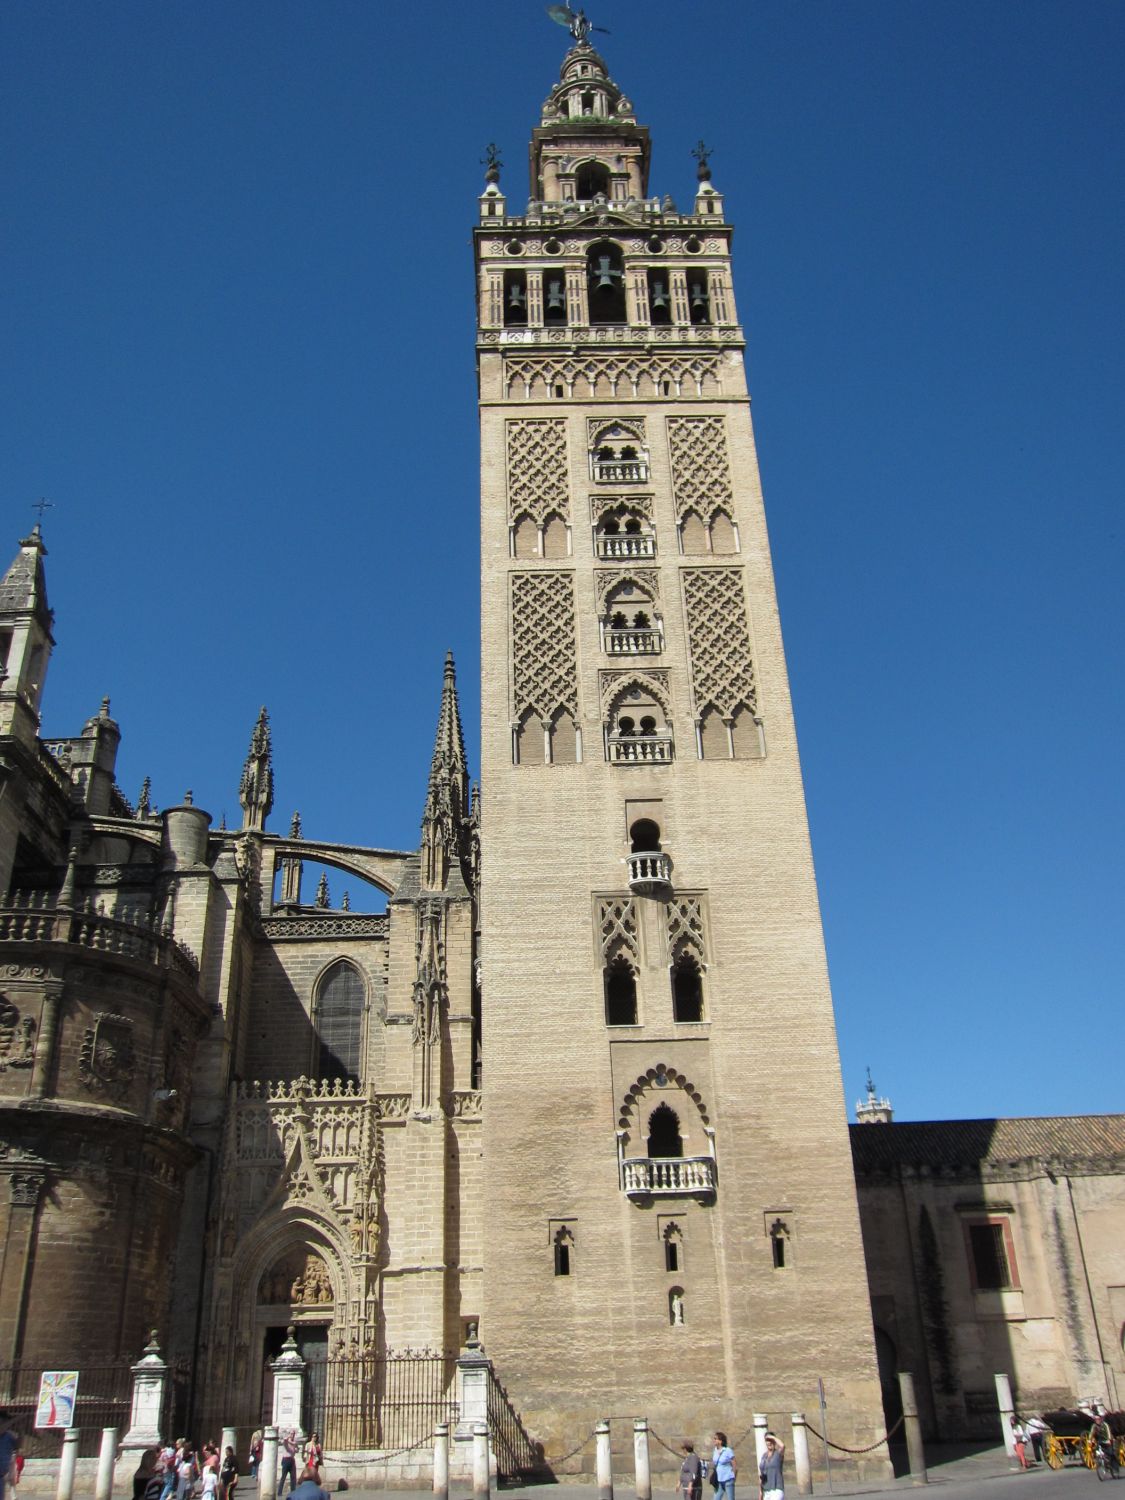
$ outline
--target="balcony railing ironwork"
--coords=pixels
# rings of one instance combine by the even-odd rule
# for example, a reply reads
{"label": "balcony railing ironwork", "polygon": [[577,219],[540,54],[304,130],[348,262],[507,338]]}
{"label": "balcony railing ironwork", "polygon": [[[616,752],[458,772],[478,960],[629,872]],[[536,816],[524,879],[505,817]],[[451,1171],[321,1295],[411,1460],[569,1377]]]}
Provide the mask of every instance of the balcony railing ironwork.
{"label": "balcony railing ironwork", "polygon": [[716,1163],[712,1156],[670,1158],[627,1158],[622,1163],[623,1184],[626,1194],[633,1197],[710,1195],[716,1192]]}

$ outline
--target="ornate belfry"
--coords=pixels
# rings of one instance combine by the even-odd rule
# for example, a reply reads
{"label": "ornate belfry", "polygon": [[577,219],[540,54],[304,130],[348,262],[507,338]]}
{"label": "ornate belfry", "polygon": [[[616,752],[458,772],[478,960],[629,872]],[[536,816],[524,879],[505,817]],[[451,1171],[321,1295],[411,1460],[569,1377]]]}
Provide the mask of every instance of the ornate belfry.
{"label": "ornate belfry", "polygon": [[[590,41],[585,16],[556,8],[574,37],[530,139],[530,199],[516,210],[502,188],[499,152],[490,148],[475,237],[482,466],[482,777],[489,793],[482,904],[485,1243],[481,1336],[529,1424],[551,1447],[569,1448],[606,1410],[643,1410],[665,1432],[743,1431],[752,1410],[787,1411],[811,1404],[821,1377],[834,1404],[834,1430],[870,1441],[882,1431],[882,1415],[829,987],[731,273],[731,229],[701,141],[693,197],[684,210],[649,188],[650,136]],[[770,1235],[780,1219],[788,1236],[780,1268]]]}

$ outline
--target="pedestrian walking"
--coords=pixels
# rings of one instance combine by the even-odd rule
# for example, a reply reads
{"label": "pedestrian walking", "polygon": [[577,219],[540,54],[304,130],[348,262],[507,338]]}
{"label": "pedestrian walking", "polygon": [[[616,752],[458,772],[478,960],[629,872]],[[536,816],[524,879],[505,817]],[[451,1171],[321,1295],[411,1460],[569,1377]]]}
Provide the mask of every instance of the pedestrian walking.
{"label": "pedestrian walking", "polygon": [[681,1451],[684,1456],[680,1468],[679,1480],[680,1500],[701,1500],[702,1492],[703,1468],[702,1462],[695,1452],[693,1443],[689,1440],[684,1440],[681,1444]]}
{"label": "pedestrian walking", "polygon": [[729,1446],[727,1436],[724,1432],[716,1431],[713,1436],[712,1471],[716,1500],[734,1500],[737,1465],[734,1453]]}
{"label": "pedestrian walking", "polygon": [[177,1479],[176,1500],[191,1500],[199,1471],[194,1452],[186,1441],[181,1449],[176,1471]]}
{"label": "pedestrian walking", "polygon": [[1029,1465],[1026,1458],[1026,1434],[1022,1423],[1017,1419],[1012,1422],[1011,1432],[1016,1455],[1021,1469],[1028,1469]]}
{"label": "pedestrian walking", "polygon": [[280,1474],[277,1492],[278,1500],[283,1495],[285,1480],[288,1476],[291,1492],[297,1487],[296,1460],[298,1452],[297,1434],[295,1429],[290,1429],[282,1440],[281,1446]]}
{"label": "pedestrian walking", "polygon": [[1046,1422],[1039,1416],[1032,1416],[1025,1421],[1024,1425],[1031,1443],[1034,1462],[1039,1463],[1043,1461],[1044,1441],[1044,1435],[1049,1430]]}
{"label": "pedestrian walking", "polygon": [[249,1464],[250,1478],[257,1483],[259,1466],[261,1462],[263,1447],[263,1433],[262,1429],[256,1429],[251,1436],[249,1451]]}
{"label": "pedestrian walking", "polygon": [[237,1458],[233,1447],[228,1445],[225,1450],[220,1469],[220,1494],[221,1500],[233,1500],[234,1493],[238,1483],[239,1477]]}
{"label": "pedestrian walking", "polygon": [[313,1471],[318,1484],[322,1484],[323,1448],[319,1434],[314,1432],[305,1448],[304,1455],[305,1467]]}

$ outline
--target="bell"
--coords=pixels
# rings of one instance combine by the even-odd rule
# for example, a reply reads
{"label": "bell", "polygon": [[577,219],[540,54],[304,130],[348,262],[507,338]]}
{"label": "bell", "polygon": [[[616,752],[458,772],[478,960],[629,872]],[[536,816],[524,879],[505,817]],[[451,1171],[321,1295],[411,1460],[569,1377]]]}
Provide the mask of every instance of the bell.
{"label": "bell", "polygon": [[652,307],[655,309],[665,309],[669,307],[670,303],[665,283],[658,281],[654,281],[652,291]]}
{"label": "bell", "polygon": [[508,302],[508,308],[519,311],[523,311],[526,306],[526,296],[523,288],[517,283],[513,283],[509,289]]}
{"label": "bell", "polygon": [[558,280],[551,280],[547,286],[547,294],[546,307],[548,311],[562,311],[565,307],[565,301],[562,282]]}
{"label": "bell", "polygon": [[708,303],[707,295],[704,287],[700,284],[694,284],[691,289],[691,306],[693,310],[706,310]]}
{"label": "bell", "polygon": [[612,268],[610,256],[600,256],[598,261],[596,286],[595,290],[613,289],[616,282],[622,278],[623,272]]}

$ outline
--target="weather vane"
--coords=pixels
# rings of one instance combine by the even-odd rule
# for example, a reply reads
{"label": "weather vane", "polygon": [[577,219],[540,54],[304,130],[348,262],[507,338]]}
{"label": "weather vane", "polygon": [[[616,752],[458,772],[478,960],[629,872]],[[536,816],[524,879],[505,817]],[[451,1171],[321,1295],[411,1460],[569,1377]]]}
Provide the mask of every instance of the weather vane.
{"label": "weather vane", "polygon": [[708,168],[711,151],[701,138],[690,154],[696,159],[699,164],[700,168]]}
{"label": "weather vane", "polygon": [[584,9],[572,10],[569,4],[555,4],[547,7],[547,14],[558,24],[568,29],[575,41],[580,44],[585,43],[591,31],[609,35],[608,29],[592,25],[586,17]]}
{"label": "weather vane", "polygon": [[33,502],[31,508],[37,511],[39,519],[38,523],[41,527],[45,510],[49,508],[53,508],[53,502],[41,497],[35,502]]}
{"label": "weather vane", "polygon": [[491,169],[499,170],[503,165],[500,155],[500,149],[496,143],[490,141],[485,149],[486,153],[485,157],[480,159],[480,163]]}

